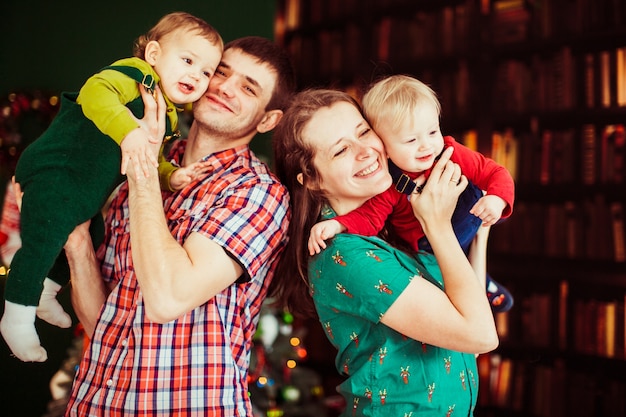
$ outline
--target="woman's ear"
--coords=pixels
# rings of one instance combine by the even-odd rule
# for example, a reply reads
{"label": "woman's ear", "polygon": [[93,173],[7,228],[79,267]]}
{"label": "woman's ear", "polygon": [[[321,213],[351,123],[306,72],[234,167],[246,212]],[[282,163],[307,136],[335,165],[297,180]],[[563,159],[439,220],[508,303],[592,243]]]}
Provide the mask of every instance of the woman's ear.
{"label": "woman's ear", "polygon": [[298,173],[296,177],[297,180],[300,185],[303,185],[303,175],[302,173]]}
{"label": "woman's ear", "polygon": [[151,41],[146,44],[144,55],[144,60],[154,67],[158,58],[161,52],[160,44],[156,41]]}
{"label": "woman's ear", "polygon": [[260,133],[265,133],[270,131],[274,129],[280,121],[283,115],[283,111],[276,109],[266,112],[262,119],[257,126],[257,131]]}

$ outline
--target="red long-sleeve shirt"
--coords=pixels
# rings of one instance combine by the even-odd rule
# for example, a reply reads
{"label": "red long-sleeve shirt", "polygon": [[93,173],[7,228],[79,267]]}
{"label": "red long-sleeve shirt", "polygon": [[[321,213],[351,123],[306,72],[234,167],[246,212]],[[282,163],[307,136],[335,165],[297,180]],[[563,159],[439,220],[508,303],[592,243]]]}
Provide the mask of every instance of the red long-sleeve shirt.
{"label": "red long-sleeve shirt", "polygon": [[[423,229],[413,213],[410,203],[405,195],[397,191],[393,185],[383,193],[373,197],[360,207],[345,215],[339,216],[334,218],[347,228],[347,233],[369,236],[375,236],[382,230],[388,217],[391,216],[391,223],[399,237],[411,245],[414,250],[418,250],[418,240],[424,236]],[[459,165],[462,173],[473,183],[489,195],[495,195],[501,197],[507,204],[502,214],[502,218],[508,217],[512,212],[514,200],[514,181],[506,168],[498,164],[493,160],[456,142],[452,136],[444,136],[444,148],[451,146],[454,150],[451,160]],[[424,172],[404,173],[414,180],[422,174],[430,175],[430,170]]]}

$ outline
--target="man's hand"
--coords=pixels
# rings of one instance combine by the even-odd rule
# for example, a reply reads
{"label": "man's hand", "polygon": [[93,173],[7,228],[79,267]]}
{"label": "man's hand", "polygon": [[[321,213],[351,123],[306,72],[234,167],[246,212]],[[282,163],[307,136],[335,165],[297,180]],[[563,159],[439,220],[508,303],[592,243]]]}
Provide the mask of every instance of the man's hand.
{"label": "man's hand", "polygon": [[90,220],[85,222],[75,227],[75,228],[70,234],[64,246],[65,251],[68,256],[75,254],[79,255],[81,250],[87,249],[89,252],[93,246],[89,229],[90,225]]}
{"label": "man's hand", "polygon": [[[122,169],[126,169],[127,176],[133,176],[136,180],[141,178],[140,172],[144,172],[144,177],[148,177],[147,173],[152,168],[151,165],[158,168],[157,157],[160,151],[161,142],[165,134],[165,123],[167,106],[160,89],[157,85],[154,91],[154,95],[147,91],[145,87],[141,86],[139,88],[144,105],[144,117],[141,119],[136,119],[140,128],[133,131],[124,139],[123,144],[133,132],[139,131],[137,135],[142,134],[141,144],[145,145],[150,151],[146,151],[140,152],[138,158],[132,159],[129,165],[127,160],[122,162]],[[154,138],[160,138],[156,141]],[[150,165],[147,161],[150,160]]]}
{"label": "man's hand", "polygon": [[149,166],[158,167],[157,157],[151,148],[150,144],[156,142],[149,136],[147,131],[141,128],[136,128],[129,133],[121,142],[122,161],[121,164],[121,174],[125,175],[129,164],[133,163],[133,169],[136,174],[143,172],[145,177],[150,177],[150,172]]}

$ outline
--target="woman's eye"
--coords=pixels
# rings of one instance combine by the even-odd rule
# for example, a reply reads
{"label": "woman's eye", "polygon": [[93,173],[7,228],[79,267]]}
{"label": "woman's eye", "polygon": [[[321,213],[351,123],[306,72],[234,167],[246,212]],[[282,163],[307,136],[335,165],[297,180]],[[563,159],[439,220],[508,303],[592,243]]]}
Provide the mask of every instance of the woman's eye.
{"label": "woman's eye", "polygon": [[364,137],[366,136],[372,131],[371,128],[367,128],[363,130],[359,135],[359,137]]}
{"label": "woman's eye", "polygon": [[345,147],[344,147],[340,149],[334,154],[335,157],[339,156],[344,153],[345,153],[345,152],[347,148]]}

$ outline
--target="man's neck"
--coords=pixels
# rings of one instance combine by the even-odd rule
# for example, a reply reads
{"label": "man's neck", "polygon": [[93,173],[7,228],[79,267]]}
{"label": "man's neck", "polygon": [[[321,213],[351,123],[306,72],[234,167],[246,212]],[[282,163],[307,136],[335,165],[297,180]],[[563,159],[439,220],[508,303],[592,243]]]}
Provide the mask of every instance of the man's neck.
{"label": "man's neck", "polygon": [[197,123],[193,123],[189,132],[184,154],[182,165],[185,166],[198,161],[210,154],[244,145],[249,145],[253,135],[249,137],[244,137],[237,139],[229,138],[201,129]]}

